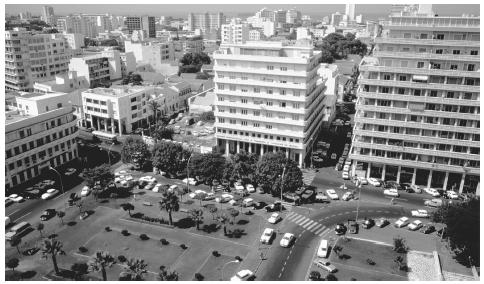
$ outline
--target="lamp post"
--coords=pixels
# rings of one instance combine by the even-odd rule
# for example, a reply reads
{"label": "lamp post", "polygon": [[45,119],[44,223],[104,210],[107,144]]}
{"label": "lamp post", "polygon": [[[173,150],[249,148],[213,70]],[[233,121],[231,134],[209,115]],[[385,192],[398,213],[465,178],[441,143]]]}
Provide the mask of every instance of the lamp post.
{"label": "lamp post", "polygon": [[359,207],[361,194],[361,183],[358,179],[358,184],[357,186],[359,190],[358,198],[357,203],[357,208],[355,222],[359,221],[358,220]]}
{"label": "lamp post", "polygon": [[61,189],[63,194],[65,193],[64,190],[63,186],[62,177],[60,173],[55,169],[53,167],[49,166],[49,169],[55,171],[59,176],[60,181],[61,185]]}
{"label": "lamp post", "polygon": [[186,181],[187,188],[188,193],[189,191],[189,164],[191,157],[192,159],[193,154],[193,152],[188,159],[187,164],[187,183]]}
{"label": "lamp post", "polygon": [[224,276],[224,272],[225,266],[231,263],[238,263],[241,261],[237,260],[232,260],[234,261],[230,261],[224,264],[221,271],[221,279],[219,280],[223,281]]}
{"label": "lamp post", "polygon": [[111,165],[110,154],[111,147],[115,145],[115,143],[113,143],[109,146],[108,151],[108,157],[109,165]]}
{"label": "lamp post", "polygon": [[280,191],[281,193],[281,197],[280,195],[281,201],[280,211],[282,214],[282,209],[283,193],[283,184],[284,178],[286,167],[287,166],[284,166],[282,175],[281,180],[281,187]]}

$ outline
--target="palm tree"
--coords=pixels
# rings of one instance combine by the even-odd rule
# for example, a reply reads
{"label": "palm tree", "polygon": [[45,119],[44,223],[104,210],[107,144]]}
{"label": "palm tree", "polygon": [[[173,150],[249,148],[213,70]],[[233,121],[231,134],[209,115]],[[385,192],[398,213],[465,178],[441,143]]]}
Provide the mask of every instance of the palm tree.
{"label": "palm tree", "polygon": [[49,255],[52,259],[54,267],[55,273],[58,274],[60,273],[59,270],[56,257],[58,256],[56,255],[65,255],[65,253],[62,248],[63,248],[63,243],[53,238],[49,239],[44,239],[41,250],[42,252],[42,257],[46,259],[47,259]]}
{"label": "palm tree", "polygon": [[203,219],[203,210],[199,209],[191,209],[189,212],[193,221],[196,223],[197,230],[199,230],[199,224]]}
{"label": "palm tree", "polygon": [[122,206],[120,207],[122,207],[124,211],[128,211],[130,217],[132,216],[131,214],[131,210],[134,210],[134,205],[130,203],[124,203],[120,205]]}
{"label": "palm tree", "polygon": [[223,225],[224,235],[227,235],[226,224],[228,223],[229,219],[229,217],[227,215],[223,214],[218,217],[218,221]]}
{"label": "palm tree", "polygon": [[101,271],[103,279],[103,281],[107,281],[106,268],[111,266],[116,263],[116,261],[114,257],[107,252],[105,251],[97,251],[89,263],[90,269],[97,272]]}
{"label": "palm tree", "polygon": [[43,237],[42,232],[44,228],[44,224],[42,223],[38,223],[36,227],[36,230],[38,230],[40,234],[41,237]]}
{"label": "palm tree", "polygon": [[65,212],[63,211],[57,211],[57,215],[60,219],[63,226],[64,223],[63,222],[63,217],[65,216]]}
{"label": "palm tree", "polygon": [[169,271],[164,267],[166,266],[160,266],[160,270],[161,270],[158,274],[158,280],[163,281],[178,281],[178,279],[179,277],[177,272],[175,271]]}
{"label": "palm tree", "polygon": [[167,211],[169,216],[169,224],[173,226],[172,213],[173,211],[177,212],[179,209],[179,202],[178,198],[174,192],[166,191],[162,193],[162,194],[160,202],[159,201],[160,210],[164,210],[163,209]]}
{"label": "palm tree", "polygon": [[127,261],[126,266],[127,264],[126,272],[131,275],[131,280],[138,281],[144,280],[143,279],[143,274],[147,273],[147,269],[148,264],[145,263],[144,260],[136,259],[131,259]]}

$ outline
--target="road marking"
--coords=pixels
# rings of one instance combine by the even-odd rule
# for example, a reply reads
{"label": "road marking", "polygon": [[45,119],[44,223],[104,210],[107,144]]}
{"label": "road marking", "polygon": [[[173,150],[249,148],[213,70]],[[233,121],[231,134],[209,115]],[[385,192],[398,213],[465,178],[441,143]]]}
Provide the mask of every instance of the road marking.
{"label": "road marking", "polygon": [[307,229],[310,231],[312,231],[312,227],[313,228],[317,225],[319,224],[315,222],[315,223],[308,227]]}
{"label": "road marking", "polygon": [[318,235],[321,237],[322,237],[331,231],[331,229],[329,228],[325,228],[327,229]]}
{"label": "road marking", "polygon": [[17,223],[17,221],[23,218],[32,213],[33,212],[29,212],[25,214],[18,218],[14,221],[12,222]]}
{"label": "road marking", "polygon": [[324,226],[322,227],[313,233],[316,233],[314,234],[318,235],[327,228]]}
{"label": "road marking", "polygon": [[298,223],[298,225],[302,226],[307,223],[311,221],[309,218],[305,218],[306,220],[305,219],[302,223]]}
{"label": "road marking", "polygon": [[292,211],[287,215],[287,219],[288,218],[296,214],[294,211]]}
{"label": "road marking", "polygon": [[296,223],[300,221],[305,218],[307,217],[304,217],[306,216],[301,215],[297,216],[297,217],[292,219],[291,221],[292,221]]}
{"label": "road marking", "polygon": [[8,216],[11,216],[17,212],[21,210],[22,209],[18,209],[14,211],[9,214]]}
{"label": "road marking", "polygon": [[321,224],[317,223],[316,226],[311,229],[312,233],[313,232],[317,230],[322,226]]}
{"label": "road marking", "polygon": [[315,224],[317,223],[312,220],[310,220],[310,222],[303,226],[305,229],[309,230],[309,226],[313,225],[311,224]]}

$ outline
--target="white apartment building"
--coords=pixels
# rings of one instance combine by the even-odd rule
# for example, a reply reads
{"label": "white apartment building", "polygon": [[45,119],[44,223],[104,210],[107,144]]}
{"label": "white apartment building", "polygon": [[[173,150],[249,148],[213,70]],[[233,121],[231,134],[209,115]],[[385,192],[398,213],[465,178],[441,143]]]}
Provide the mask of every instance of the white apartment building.
{"label": "white apartment building", "polygon": [[437,17],[433,15],[413,14],[399,15],[395,13],[385,28],[389,31],[387,36],[376,38],[377,46],[373,58],[365,58],[361,64],[353,141],[350,157],[353,161],[353,173],[357,170],[365,170],[367,176],[437,188],[452,189],[462,192],[475,192],[479,186],[480,154],[480,17]]}
{"label": "white apartment building", "polygon": [[346,4],[345,11],[345,15],[347,15],[348,19],[346,20],[351,21],[355,21],[355,16],[356,4]]}
{"label": "white apartment building", "polygon": [[250,30],[249,33],[249,40],[252,41],[257,41],[261,40],[261,32],[258,30]]}
{"label": "white apartment building", "polygon": [[304,39],[312,39],[312,37],[308,28],[304,27],[298,27],[296,30],[296,34],[297,40]]}
{"label": "white apartment building", "polygon": [[207,33],[213,31],[218,31],[225,22],[225,16],[221,13],[188,13],[188,30],[191,31],[198,29],[202,30],[203,33]]}
{"label": "white apartment building", "polygon": [[83,47],[85,47],[84,38],[84,37],[82,34],[78,33],[64,33],[63,36],[66,40],[67,44],[67,47],[71,49],[72,50],[79,50]]}
{"label": "white apartment building", "polygon": [[223,45],[214,54],[215,88],[214,92],[217,98],[215,103],[216,133],[217,145],[225,150],[226,155],[244,150],[260,154],[270,151],[284,151],[286,155],[302,166],[309,161],[311,148],[320,128],[320,122],[323,116],[322,93],[325,87],[324,81],[318,75],[319,61],[321,55],[319,51],[314,51],[309,41],[298,41],[294,46],[281,42],[264,42],[260,41],[237,45],[233,44]]}
{"label": "white apartment building", "polygon": [[156,41],[152,40],[151,41],[139,42],[125,41],[125,52],[133,52],[136,62],[141,63],[148,63],[156,70],[162,69],[162,64],[173,62],[175,57],[174,46],[172,42],[159,40]]}
{"label": "white apartment building", "polygon": [[301,20],[302,15],[301,12],[294,9],[288,9],[286,13],[286,23],[291,24],[295,24],[300,22]]}
{"label": "white apartment building", "polygon": [[42,9],[41,20],[50,25],[55,25],[56,21],[56,17],[55,16],[53,7],[49,6],[43,6]]}
{"label": "white apartment building", "polygon": [[269,38],[275,34],[275,23],[273,22],[267,21],[262,24],[262,26],[264,35]]}
{"label": "white apartment building", "polygon": [[56,168],[61,165],[78,157],[76,140],[77,134],[76,119],[72,113],[73,109],[66,100],[65,93],[39,94],[33,93],[27,94],[22,92],[21,97],[14,98],[13,105],[7,105],[5,125],[5,191],[8,192],[11,188],[16,187],[31,179],[40,175],[49,170],[49,166]]}
{"label": "white apartment building", "polygon": [[86,37],[95,38],[99,33],[96,20],[90,17],[85,17],[82,15],[71,15],[63,17],[59,17],[56,22],[58,31],[68,33],[77,33],[81,34]]}
{"label": "white apartment building", "polygon": [[67,43],[62,34],[34,34],[22,28],[14,28],[13,30],[5,31],[5,91],[31,91],[34,82],[49,80],[53,78],[57,74],[68,71],[68,63],[71,57],[71,52],[67,45]]}
{"label": "white apartment building", "polygon": [[249,26],[241,21],[233,18],[229,24],[225,24],[221,26],[221,44],[227,43],[231,43],[238,44],[245,43],[249,38]]}

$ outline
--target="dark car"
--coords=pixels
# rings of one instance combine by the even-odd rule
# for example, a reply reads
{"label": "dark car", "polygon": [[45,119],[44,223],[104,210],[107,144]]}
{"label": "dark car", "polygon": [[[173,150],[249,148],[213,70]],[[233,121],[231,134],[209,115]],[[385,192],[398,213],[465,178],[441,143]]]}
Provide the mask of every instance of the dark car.
{"label": "dark car", "polygon": [[369,229],[375,225],[375,221],[372,219],[366,219],[363,223],[362,225],[364,227],[362,228]]}
{"label": "dark car", "polygon": [[359,229],[359,224],[354,220],[348,220],[348,224],[349,232],[352,234],[357,234]]}
{"label": "dark car", "polygon": [[421,228],[420,231],[421,232],[425,234],[429,234],[435,231],[435,227],[431,224],[427,224]]}
{"label": "dark car", "polygon": [[280,211],[282,206],[281,202],[279,201],[277,201],[272,204],[267,205],[265,208],[267,212],[269,212]]}
{"label": "dark car", "polygon": [[305,191],[301,196],[302,201],[304,202],[308,202],[314,200],[315,195],[315,191],[313,190],[309,189]]}
{"label": "dark car", "polygon": [[300,196],[305,192],[307,188],[303,186],[303,187],[298,188],[294,193],[299,196]]}
{"label": "dark car", "polygon": [[402,188],[402,189],[409,193],[414,193],[414,190],[412,188],[410,183],[402,183],[400,184]]}
{"label": "dark car", "polygon": [[260,202],[256,202],[254,205],[254,209],[259,209],[263,208],[268,204],[262,201],[258,201]]}
{"label": "dark car", "polygon": [[50,219],[56,215],[56,210],[54,209],[48,209],[44,211],[40,217],[41,222],[42,221],[46,221]]}
{"label": "dark car", "polygon": [[387,181],[385,184],[385,188],[391,188],[399,190],[402,190],[402,186],[398,183],[395,181]]}
{"label": "dark car", "polygon": [[380,218],[376,224],[376,226],[382,228],[390,224],[390,223],[387,219],[383,218]]}
{"label": "dark car", "polygon": [[335,231],[337,235],[341,235],[346,233],[347,229],[345,225],[340,223],[341,224],[337,224],[335,228]]}
{"label": "dark car", "polygon": [[283,194],[283,199],[290,202],[294,202],[295,204],[299,204],[301,200],[300,196],[294,193],[287,193]]}

